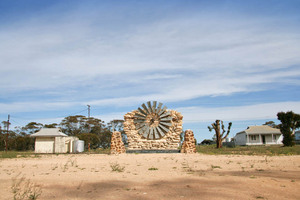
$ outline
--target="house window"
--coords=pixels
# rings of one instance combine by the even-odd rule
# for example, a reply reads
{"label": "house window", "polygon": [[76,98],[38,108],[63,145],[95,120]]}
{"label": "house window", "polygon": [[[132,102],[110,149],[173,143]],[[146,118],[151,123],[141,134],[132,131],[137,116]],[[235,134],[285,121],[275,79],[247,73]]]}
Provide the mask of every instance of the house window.
{"label": "house window", "polygon": [[250,136],[251,140],[256,140],[256,136],[254,135],[252,135]]}
{"label": "house window", "polygon": [[275,141],[277,139],[276,136],[276,135],[273,136],[274,138]]}

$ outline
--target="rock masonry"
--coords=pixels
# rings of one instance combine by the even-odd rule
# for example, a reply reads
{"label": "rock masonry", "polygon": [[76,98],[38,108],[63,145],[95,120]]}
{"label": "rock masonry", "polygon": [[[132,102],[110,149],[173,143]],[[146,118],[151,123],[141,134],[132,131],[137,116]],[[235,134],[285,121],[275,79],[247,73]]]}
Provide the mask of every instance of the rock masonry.
{"label": "rock masonry", "polygon": [[134,114],[139,111],[135,110],[124,115],[124,130],[127,136],[128,140],[128,150],[174,150],[178,149],[180,141],[180,135],[182,131],[182,122],[183,116],[178,112],[174,110],[170,110],[172,118],[172,126],[170,126],[169,130],[161,139],[149,140],[144,138],[140,135],[139,135],[134,123]]}
{"label": "rock masonry", "polygon": [[192,130],[186,130],[184,136],[184,141],[182,145],[181,152],[182,153],[196,153],[196,149],[195,142],[194,134]]}
{"label": "rock masonry", "polygon": [[113,154],[119,154],[124,153],[126,152],[124,144],[122,140],[122,136],[120,132],[116,131],[115,130],[112,134],[111,141],[110,153]]}

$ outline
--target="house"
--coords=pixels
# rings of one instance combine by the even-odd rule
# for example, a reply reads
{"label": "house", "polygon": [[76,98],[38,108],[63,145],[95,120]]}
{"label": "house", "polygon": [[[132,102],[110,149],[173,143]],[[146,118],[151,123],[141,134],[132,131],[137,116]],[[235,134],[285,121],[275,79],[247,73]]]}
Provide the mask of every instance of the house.
{"label": "house", "polygon": [[249,127],[245,130],[237,133],[235,137],[234,136],[235,144],[238,145],[271,145],[282,144],[283,137],[279,129],[276,129],[266,125],[261,125],[263,126],[251,126]]}
{"label": "house", "polygon": [[35,153],[74,153],[75,151],[76,141],[80,140],[76,137],[71,137],[61,132],[60,128],[42,128],[41,130],[29,136],[34,137],[35,137]]}

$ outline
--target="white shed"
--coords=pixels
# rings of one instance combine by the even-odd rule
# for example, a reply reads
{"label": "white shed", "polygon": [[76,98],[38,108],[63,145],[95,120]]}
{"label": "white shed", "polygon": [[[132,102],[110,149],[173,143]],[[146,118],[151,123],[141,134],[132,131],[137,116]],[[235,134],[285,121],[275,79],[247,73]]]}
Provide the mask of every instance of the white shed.
{"label": "white shed", "polygon": [[74,145],[77,140],[80,140],[76,137],[71,137],[61,132],[60,128],[43,128],[39,131],[29,136],[36,138],[35,143],[35,153],[73,153],[75,148],[75,145]]}
{"label": "white shed", "polygon": [[276,129],[266,125],[261,125],[263,126],[251,126],[249,127],[245,130],[237,133],[235,137],[234,136],[235,144],[238,145],[271,145],[282,144],[283,137],[279,129]]}

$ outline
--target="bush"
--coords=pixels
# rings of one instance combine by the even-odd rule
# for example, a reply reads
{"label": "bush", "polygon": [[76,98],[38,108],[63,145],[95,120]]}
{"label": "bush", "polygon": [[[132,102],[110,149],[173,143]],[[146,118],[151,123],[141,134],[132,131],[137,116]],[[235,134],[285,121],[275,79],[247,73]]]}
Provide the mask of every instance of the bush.
{"label": "bush", "polygon": [[90,148],[93,149],[95,149],[99,147],[100,140],[99,138],[96,134],[90,133],[84,133],[76,136],[81,140],[83,140],[85,145],[85,149],[88,149],[88,145],[90,144]]}

